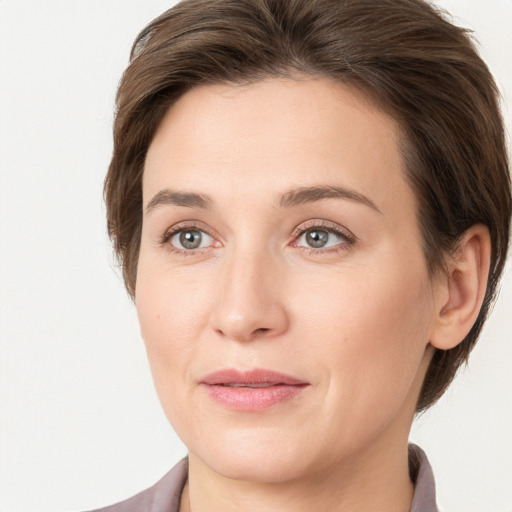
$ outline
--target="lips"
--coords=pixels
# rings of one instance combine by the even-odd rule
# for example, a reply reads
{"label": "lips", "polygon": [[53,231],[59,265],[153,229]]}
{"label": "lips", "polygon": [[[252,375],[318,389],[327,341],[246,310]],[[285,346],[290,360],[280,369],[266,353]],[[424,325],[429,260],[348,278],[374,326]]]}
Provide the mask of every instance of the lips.
{"label": "lips", "polygon": [[256,411],[269,408],[276,404],[290,400],[300,394],[310,383],[282,373],[269,370],[259,369],[243,372],[233,369],[224,369],[208,375],[200,382],[207,394],[213,401],[230,409],[245,411]]}
{"label": "lips", "polygon": [[261,369],[257,369],[243,372],[233,369],[225,369],[210,374],[203,379],[202,383],[209,385],[257,386],[261,387],[267,385],[304,385],[309,383],[290,376],[285,374],[269,370]]}

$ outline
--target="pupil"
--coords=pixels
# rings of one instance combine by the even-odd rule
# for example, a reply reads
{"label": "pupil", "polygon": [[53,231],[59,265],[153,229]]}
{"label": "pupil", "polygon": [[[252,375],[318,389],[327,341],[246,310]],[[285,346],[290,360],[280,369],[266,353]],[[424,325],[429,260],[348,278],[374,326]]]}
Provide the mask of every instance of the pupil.
{"label": "pupil", "polygon": [[199,247],[201,243],[202,236],[200,231],[196,230],[189,231],[185,231],[180,234],[180,242],[182,246],[188,249],[194,249]]}
{"label": "pupil", "polygon": [[319,248],[323,247],[327,243],[329,234],[327,231],[321,230],[315,230],[307,232],[306,237],[307,242],[310,246],[315,248]]}

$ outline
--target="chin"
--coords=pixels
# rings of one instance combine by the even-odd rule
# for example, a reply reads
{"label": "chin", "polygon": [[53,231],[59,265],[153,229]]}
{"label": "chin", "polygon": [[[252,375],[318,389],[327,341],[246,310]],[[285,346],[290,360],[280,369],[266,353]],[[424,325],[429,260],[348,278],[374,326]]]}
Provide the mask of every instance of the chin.
{"label": "chin", "polygon": [[213,439],[204,438],[202,442],[190,449],[190,454],[199,459],[215,472],[225,477],[242,481],[273,483],[278,483],[298,478],[307,471],[308,464],[304,446],[298,439],[290,438],[289,431],[287,438],[277,434],[270,429],[257,432],[238,430],[222,436],[217,436]]}

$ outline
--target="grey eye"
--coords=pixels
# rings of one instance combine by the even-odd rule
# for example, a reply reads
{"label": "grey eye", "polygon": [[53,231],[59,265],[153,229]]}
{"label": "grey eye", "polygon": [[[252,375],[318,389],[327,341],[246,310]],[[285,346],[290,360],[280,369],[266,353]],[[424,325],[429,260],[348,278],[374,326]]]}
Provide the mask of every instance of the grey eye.
{"label": "grey eye", "polygon": [[206,247],[212,244],[213,238],[203,231],[194,229],[186,229],[177,232],[173,235],[170,241],[173,246],[179,249],[186,250],[192,250]]}
{"label": "grey eye", "polygon": [[321,249],[349,243],[344,235],[333,230],[317,228],[311,228],[302,232],[297,242],[297,246],[315,249]]}
{"label": "grey eye", "polygon": [[315,229],[313,230],[309,230],[305,232],[305,240],[308,245],[314,248],[322,248],[328,243],[330,234],[328,231]]}
{"label": "grey eye", "polygon": [[185,248],[190,249],[195,249],[199,247],[201,243],[202,237],[201,232],[196,230],[191,231],[182,231],[179,236],[179,240],[181,245]]}

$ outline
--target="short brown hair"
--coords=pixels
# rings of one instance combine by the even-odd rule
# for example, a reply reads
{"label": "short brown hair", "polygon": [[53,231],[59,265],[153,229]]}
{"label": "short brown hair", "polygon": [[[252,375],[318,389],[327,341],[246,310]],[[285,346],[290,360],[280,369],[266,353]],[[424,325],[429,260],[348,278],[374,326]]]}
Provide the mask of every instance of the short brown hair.
{"label": "short brown hair", "polygon": [[400,123],[404,139],[401,148],[409,181],[419,204],[418,218],[423,237],[425,258],[431,275],[442,268],[445,255],[454,249],[463,232],[474,224],[482,223],[488,227],[492,242],[492,255],[486,296],[476,323],[462,343],[450,350],[436,350],[428,370],[417,407],[418,411],[427,408],[443,393],[474,346],[494,298],[507,254],[511,211],[511,190],[504,131],[498,104],[498,91],[489,70],[477,53],[467,31],[450,23],[445,15],[424,0],[185,0],[155,19],[137,37],[117,94],[117,108],[114,129],[114,152],[105,183],[108,230],[121,265],[127,290],[134,297],[142,218],[142,177],[146,152],[155,132],[168,108],[187,91],[196,86],[223,83],[246,83],[268,77],[290,77],[298,73],[329,78],[350,84],[361,90]]}

